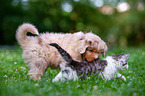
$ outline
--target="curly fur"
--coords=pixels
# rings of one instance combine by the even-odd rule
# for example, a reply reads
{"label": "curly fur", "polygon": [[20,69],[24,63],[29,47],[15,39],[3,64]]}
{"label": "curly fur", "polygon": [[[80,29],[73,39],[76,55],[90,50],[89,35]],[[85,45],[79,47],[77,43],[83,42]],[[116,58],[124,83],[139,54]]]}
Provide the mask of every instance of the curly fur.
{"label": "curly fur", "polygon": [[[45,71],[48,66],[50,66],[53,68],[58,68],[60,63],[63,62],[64,62],[64,60],[57,51],[54,47],[47,45],[50,43],[56,43],[63,47],[71,56],[74,60],[80,61],[82,60],[82,54],[85,54],[88,47],[90,47],[96,49],[96,51],[91,53],[91,54],[93,53],[95,55],[90,55],[87,57],[85,57],[87,55],[83,55],[86,59],[90,56],[92,56],[93,59],[98,58],[98,53],[100,50],[105,54],[107,51],[107,46],[103,40],[101,40],[101,38],[94,34],[90,32],[85,34],[82,32],[78,32],[73,34],[69,33],[64,34],[62,33],[45,33],[39,34],[37,29],[33,25],[28,23],[25,23],[18,27],[16,34],[16,38],[18,42],[23,50],[23,57],[25,61],[30,69],[29,73],[31,78],[33,78],[33,80],[41,79],[42,75],[43,77],[43,72]],[[27,36],[27,33],[30,32],[33,34],[40,35],[38,36]]]}

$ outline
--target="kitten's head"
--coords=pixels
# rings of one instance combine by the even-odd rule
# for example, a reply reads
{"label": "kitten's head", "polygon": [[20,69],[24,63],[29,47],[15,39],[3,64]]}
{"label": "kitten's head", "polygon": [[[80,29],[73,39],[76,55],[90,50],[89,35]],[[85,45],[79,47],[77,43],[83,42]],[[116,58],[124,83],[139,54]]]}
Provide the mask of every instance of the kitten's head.
{"label": "kitten's head", "polygon": [[111,57],[115,60],[115,61],[117,65],[117,68],[121,70],[129,69],[128,68],[128,62],[130,54],[119,54]]}

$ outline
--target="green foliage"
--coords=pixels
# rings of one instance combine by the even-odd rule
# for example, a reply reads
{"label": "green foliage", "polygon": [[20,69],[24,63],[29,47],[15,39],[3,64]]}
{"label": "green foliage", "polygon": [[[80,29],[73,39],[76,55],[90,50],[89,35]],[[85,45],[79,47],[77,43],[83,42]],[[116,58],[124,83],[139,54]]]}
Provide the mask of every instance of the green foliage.
{"label": "green foliage", "polygon": [[[0,16],[0,33],[1,31],[0,40],[0,44],[17,44],[16,40],[15,39],[15,34],[16,30],[18,27],[20,25],[24,22],[28,22],[33,24],[38,28],[39,32],[47,32],[45,31],[54,32],[63,32],[65,33],[70,32],[72,33],[78,31],[88,32],[92,31],[94,33],[98,35],[106,42],[111,46],[116,45],[124,46],[141,44],[144,43],[145,39],[145,13],[144,4],[145,2],[142,0],[114,0],[110,1],[106,0],[100,0],[104,2],[104,6],[109,6],[113,9],[112,13],[106,14],[101,11],[103,7],[97,7],[93,4],[95,0],[40,0],[4,0],[1,2],[0,11],[1,15]],[[129,10],[125,12],[119,13],[116,8],[118,4],[123,1],[126,2],[130,5],[130,10]],[[72,10],[68,12],[64,11],[63,7],[66,3],[71,5],[72,9]],[[139,4],[143,4],[144,5],[140,5],[140,11],[138,8]],[[104,11],[108,10],[108,8],[104,10]],[[69,9],[68,7],[65,9]]]}
{"label": "green foliage", "polygon": [[0,51],[0,96],[41,96],[71,96],[100,96],[144,96],[145,92],[145,71],[144,61],[145,53],[144,51],[145,47],[135,48],[126,48],[126,49],[119,47],[115,47],[117,48],[110,48],[109,51],[106,56],[109,55],[113,55],[122,53],[126,54],[130,54],[129,63],[129,68],[128,70],[120,71],[120,73],[124,75],[127,79],[127,81],[126,82],[120,79],[120,78],[107,81],[102,80],[102,79],[95,76],[91,76],[91,78],[89,78],[83,81],[73,81],[59,82],[53,83],[52,80],[57,74],[60,70],[55,70],[50,68],[49,67],[43,75],[42,79],[37,81],[34,81],[30,79],[29,75],[27,75],[29,70],[26,66],[22,57],[22,50],[19,49],[9,50],[4,49]]}

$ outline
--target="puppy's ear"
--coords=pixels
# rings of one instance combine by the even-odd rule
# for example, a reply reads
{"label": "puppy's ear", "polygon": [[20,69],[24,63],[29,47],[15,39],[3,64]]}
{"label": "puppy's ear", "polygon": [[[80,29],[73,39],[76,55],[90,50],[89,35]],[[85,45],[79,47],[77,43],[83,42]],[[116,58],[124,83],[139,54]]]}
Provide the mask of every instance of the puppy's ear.
{"label": "puppy's ear", "polygon": [[80,52],[81,54],[85,53],[86,49],[90,46],[88,45],[87,45],[83,47]]}
{"label": "puppy's ear", "polygon": [[101,52],[103,56],[104,57],[106,53],[108,48],[105,42],[104,41],[100,41],[98,44],[98,50],[103,50]]}
{"label": "puppy's ear", "polygon": [[104,46],[103,58],[107,52],[108,48],[106,44]]}
{"label": "puppy's ear", "polygon": [[86,52],[86,49],[93,43],[90,41],[86,40],[85,39],[84,44],[81,49],[80,52],[82,54]]}

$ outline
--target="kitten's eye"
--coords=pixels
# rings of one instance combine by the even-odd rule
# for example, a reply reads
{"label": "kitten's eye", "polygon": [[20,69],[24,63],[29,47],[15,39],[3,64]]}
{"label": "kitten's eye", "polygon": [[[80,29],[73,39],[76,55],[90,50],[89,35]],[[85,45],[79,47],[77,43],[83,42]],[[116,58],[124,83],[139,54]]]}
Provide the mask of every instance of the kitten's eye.
{"label": "kitten's eye", "polygon": [[126,63],[124,64],[122,65],[124,66],[128,64]]}

